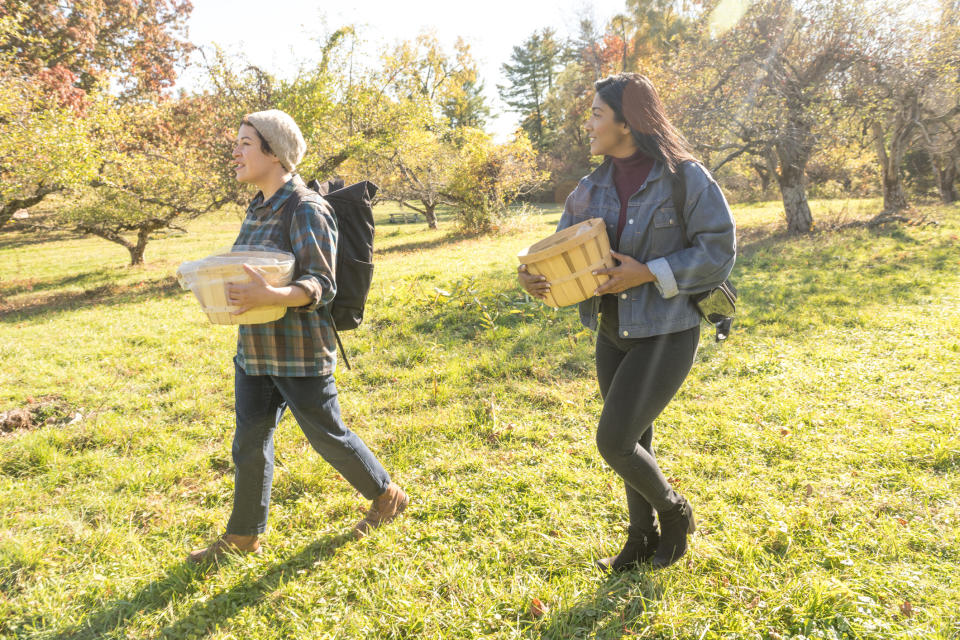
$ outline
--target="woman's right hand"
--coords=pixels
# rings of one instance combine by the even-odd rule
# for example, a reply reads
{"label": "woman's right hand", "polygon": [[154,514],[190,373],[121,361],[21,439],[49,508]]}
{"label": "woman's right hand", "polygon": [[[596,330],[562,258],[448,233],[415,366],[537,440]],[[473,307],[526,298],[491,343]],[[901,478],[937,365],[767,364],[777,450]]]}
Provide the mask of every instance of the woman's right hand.
{"label": "woman's right hand", "polygon": [[518,269],[518,279],[522,287],[531,295],[542,300],[546,300],[546,295],[550,290],[550,285],[544,276],[529,273],[525,264],[521,264]]}

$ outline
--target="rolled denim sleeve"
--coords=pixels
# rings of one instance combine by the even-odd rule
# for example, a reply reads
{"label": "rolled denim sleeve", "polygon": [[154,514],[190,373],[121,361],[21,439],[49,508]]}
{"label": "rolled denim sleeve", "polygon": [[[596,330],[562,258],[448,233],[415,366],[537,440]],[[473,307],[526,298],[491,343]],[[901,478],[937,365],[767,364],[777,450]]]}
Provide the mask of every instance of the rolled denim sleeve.
{"label": "rolled denim sleeve", "polygon": [[290,240],[297,262],[299,276],[291,284],[304,290],[310,298],[310,303],[300,307],[292,307],[297,312],[311,312],[332,301],[336,293],[335,271],[337,240],[337,226],[330,205],[325,202],[305,200],[299,205],[294,213],[290,229]]}
{"label": "rolled denim sleeve", "polygon": [[685,211],[680,214],[684,216],[688,247],[647,263],[648,267],[656,278],[655,285],[665,299],[680,294],[690,295],[710,290],[721,284],[729,275],[734,265],[736,253],[736,240],[735,223],[729,207],[719,187],[701,165],[692,163],[684,166],[687,189]]}

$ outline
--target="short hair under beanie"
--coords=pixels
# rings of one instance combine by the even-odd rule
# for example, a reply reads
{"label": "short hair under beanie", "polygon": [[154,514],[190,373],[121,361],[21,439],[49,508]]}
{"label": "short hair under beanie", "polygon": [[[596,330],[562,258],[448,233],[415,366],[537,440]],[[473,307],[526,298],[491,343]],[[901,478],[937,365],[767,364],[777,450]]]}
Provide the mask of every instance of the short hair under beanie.
{"label": "short hair under beanie", "polygon": [[272,109],[252,113],[247,115],[243,120],[254,127],[268,144],[283,166],[289,171],[294,171],[306,151],[306,144],[299,127],[290,115],[278,109]]}

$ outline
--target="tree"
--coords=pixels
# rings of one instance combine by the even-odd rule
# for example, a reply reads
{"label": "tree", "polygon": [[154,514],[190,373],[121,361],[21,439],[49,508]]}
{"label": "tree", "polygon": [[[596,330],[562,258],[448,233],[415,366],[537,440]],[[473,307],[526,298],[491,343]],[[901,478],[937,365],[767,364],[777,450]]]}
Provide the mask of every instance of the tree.
{"label": "tree", "polygon": [[506,216],[508,205],[520,197],[541,187],[548,175],[537,169],[535,152],[529,140],[522,133],[508,143],[496,145],[485,132],[477,130],[463,130],[464,138],[456,173],[448,188],[447,195],[458,204],[457,216],[461,227],[468,232],[487,232],[495,226],[498,220]]}
{"label": "tree", "polygon": [[176,67],[193,50],[186,38],[187,20],[192,9],[191,0],[0,0],[0,16],[15,18],[21,28],[0,42],[0,54],[14,58],[19,72],[56,86],[62,91],[78,90],[87,93],[106,81],[115,81],[127,95],[142,95],[155,93],[172,86],[176,78]]}
{"label": "tree", "polygon": [[123,246],[129,251],[131,265],[142,264],[147,243],[158,234],[170,229],[182,230],[181,224],[232,202],[241,203],[246,189],[235,180],[228,158],[240,116],[226,108],[218,95],[202,94],[156,103],[105,104],[100,126],[95,132],[100,148],[101,165],[88,190],[77,200],[78,204],[58,212],[59,220],[81,233],[94,235]]}
{"label": "tree", "polygon": [[454,130],[465,128],[483,129],[491,115],[491,111],[483,92],[483,83],[473,79],[465,79],[441,104],[442,113],[450,128]]}
{"label": "tree", "polygon": [[444,193],[456,169],[459,156],[457,146],[462,140],[461,134],[470,122],[480,123],[488,111],[479,90],[477,67],[466,42],[458,40],[452,53],[445,52],[434,35],[422,34],[382,53],[380,68],[376,75],[385,89],[380,99],[381,109],[392,114],[392,134],[381,137],[357,158],[359,165],[379,178],[382,195],[424,215],[430,228],[437,228],[436,206],[452,202]]}
{"label": "tree", "polygon": [[675,51],[680,43],[687,37],[692,27],[691,20],[682,13],[687,3],[681,3],[674,0],[626,0],[626,11],[613,17],[608,28],[608,33],[616,36],[620,43],[618,50],[620,54],[619,71],[625,71],[644,67],[643,62],[652,60],[665,53]]}
{"label": "tree", "polygon": [[502,68],[509,84],[498,86],[501,97],[508,106],[523,116],[521,125],[536,148],[541,148],[546,142],[544,111],[544,101],[553,84],[556,72],[562,61],[562,48],[555,36],[554,30],[547,28],[532,34],[521,46],[514,46],[510,62],[503,64]]}
{"label": "tree", "polygon": [[[86,183],[95,173],[97,160],[90,136],[90,119],[79,113],[88,104],[61,104],[60,96],[45,90],[42,85],[22,76],[8,54],[0,53],[0,137],[4,142],[0,150],[0,228],[19,210],[33,207],[50,195]],[[0,41],[5,41],[19,28],[10,18],[0,18]]]}
{"label": "tree", "polygon": [[934,66],[931,82],[927,86],[930,90],[918,125],[920,129],[923,145],[931,159],[941,200],[945,203],[951,203],[960,199],[956,185],[957,176],[960,171],[960,0],[942,0],[941,5],[940,19],[935,28],[934,44],[930,51],[929,60]]}
{"label": "tree", "polygon": [[951,197],[950,181],[953,165],[950,158],[957,143],[953,131],[960,112],[960,34],[949,2],[945,6],[939,21],[919,20],[902,6],[872,33],[876,45],[874,54],[864,59],[855,70],[856,82],[847,93],[848,100],[856,107],[881,169],[883,201],[883,216],[891,216],[908,206],[902,178],[904,160],[909,150],[919,143],[925,144],[929,156],[937,159],[944,170],[938,172],[945,198]]}
{"label": "tree", "polygon": [[806,165],[825,137],[832,134],[841,115],[841,88],[852,65],[871,53],[864,49],[864,39],[876,17],[863,5],[852,0],[762,0],[755,3],[736,26],[711,41],[709,15],[699,23],[701,41],[686,45],[673,74],[696,81],[673,87],[679,99],[687,103],[681,123],[699,149],[714,156],[710,166],[714,170],[745,154],[760,158],[780,189],[789,232],[808,232],[814,225],[806,194]]}
{"label": "tree", "polygon": [[438,225],[436,207],[442,204],[453,204],[453,200],[446,194],[450,182],[458,166],[457,150],[450,141],[432,130],[411,128],[379,157],[379,162],[373,165],[376,175],[380,176],[381,193],[386,197],[397,201],[401,205],[424,215],[430,229],[436,229]]}

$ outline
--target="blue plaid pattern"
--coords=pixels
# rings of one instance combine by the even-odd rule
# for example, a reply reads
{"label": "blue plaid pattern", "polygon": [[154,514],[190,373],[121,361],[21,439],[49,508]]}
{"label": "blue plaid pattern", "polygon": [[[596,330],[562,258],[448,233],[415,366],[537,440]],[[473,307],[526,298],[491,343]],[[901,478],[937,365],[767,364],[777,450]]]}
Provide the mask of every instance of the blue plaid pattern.
{"label": "blue plaid pattern", "polygon": [[237,361],[247,375],[269,375],[287,377],[322,376],[334,372],[336,365],[336,340],[329,311],[324,307],[332,301],[336,293],[335,274],[337,235],[336,220],[331,207],[318,195],[316,200],[303,200],[296,208],[289,228],[285,228],[282,218],[282,209],[300,178],[296,175],[264,203],[263,193],[258,193],[249,206],[234,246],[253,245],[284,251],[292,251],[296,258],[295,279],[291,284],[301,287],[310,297],[310,302],[302,307],[291,307],[283,317],[273,322],[253,325],[240,325],[238,333]]}

